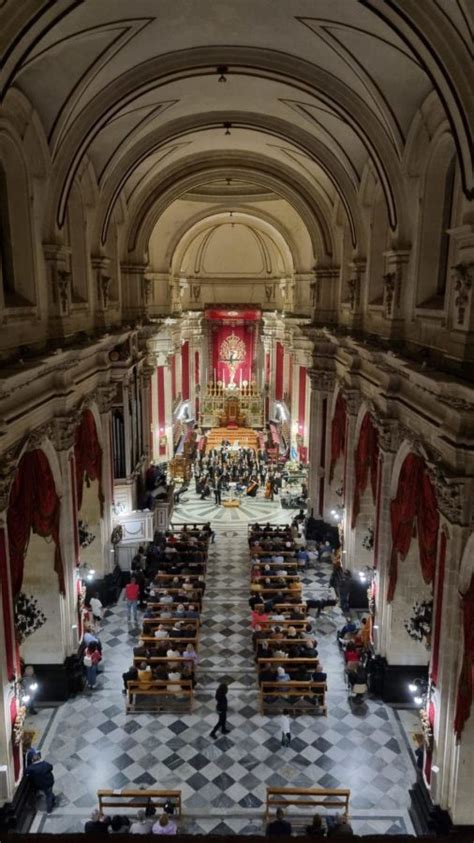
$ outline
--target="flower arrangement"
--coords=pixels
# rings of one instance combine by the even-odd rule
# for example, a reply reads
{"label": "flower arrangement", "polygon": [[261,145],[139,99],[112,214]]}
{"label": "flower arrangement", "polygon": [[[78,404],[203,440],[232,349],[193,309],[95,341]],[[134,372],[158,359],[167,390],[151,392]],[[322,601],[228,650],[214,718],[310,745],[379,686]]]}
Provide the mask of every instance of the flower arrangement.
{"label": "flower arrangement", "polygon": [[362,547],[369,551],[372,551],[374,547],[374,527],[369,525],[367,528],[367,531],[362,540]]}
{"label": "flower arrangement", "polygon": [[94,540],[95,536],[89,529],[88,525],[84,522],[80,520],[78,523],[79,543],[81,548],[85,548],[89,546]]}
{"label": "flower arrangement", "polygon": [[46,623],[47,619],[41,610],[36,599],[31,595],[27,595],[20,592],[15,600],[14,609],[15,627],[18,643],[22,643],[37,630]]}
{"label": "flower arrangement", "polygon": [[428,751],[431,751],[433,747],[433,731],[432,726],[430,722],[429,716],[427,710],[421,709],[419,713],[421,725],[422,732],[425,745]]}
{"label": "flower arrangement", "polygon": [[25,705],[21,705],[18,709],[17,713],[13,722],[13,741],[16,746],[20,745],[22,743],[24,735],[24,723],[26,716],[27,710]]}
{"label": "flower arrangement", "polygon": [[411,618],[404,623],[405,628],[412,639],[420,643],[424,642],[426,647],[429,648],[431,643],[432,618],[433,610],[433,600],[429,599],[420,603],[416,602],[413,608],[413,613]]}

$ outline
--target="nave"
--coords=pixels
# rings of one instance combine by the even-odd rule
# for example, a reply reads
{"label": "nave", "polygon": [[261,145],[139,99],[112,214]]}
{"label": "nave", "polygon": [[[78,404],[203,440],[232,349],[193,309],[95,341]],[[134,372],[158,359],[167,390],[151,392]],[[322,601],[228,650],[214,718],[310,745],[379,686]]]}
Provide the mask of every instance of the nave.
{"label": "nave", "polygon": [[[54,766],[58,806],[50,816],[39,809],[30,831],[60,833],[81,831],[95,804],[98,787],[122,788],[136,786],[182,789],[183,813],[178,830],[194,833],[237,833],[260,835],[264,833],[263,812],[266,786],[343,787],[351,788],[351,821],[356,834],[413,832],[408,813],[409,787],[416,779],[414,761],[396,711],[377,700],[368,700],[363,714],[351,712],[344,680],[342,657],[336,643],[336,632],[344,620],[339,608],[326,609],[315,623],[320,661],[328,675],[328,717],[300,716],[292,720],[292,747],[281,747],[278,718],[258,714],[258,693],[250,624],[247,524],[242,523],[243,513],[220,508],[221,519],[211,521],[217,537],[209,549],[194,706],[192,714],[125,714],[121,674],[128,668],[136,638],[127,632],[126,611],[123,600],[107,612],[101,636],[105,665],[95,692],[83,693],[55,709],[43,709],[31,725],[43,733],[39,744],[43,754]],[[213,740],[208,735],[216,720],[214,694],[221,680],[229,683],[229,735]],[[307,597],[327,594],[330,565],[318,563],[303,574],[303,595]],[[202,503],[189,494],[190,499],[176,514],[176,520],[195,521]],[[294,513],[284,511],[266,501],[268,516],[276,523],[287,523]],[[262,507],[248,504],[248,522],[262,519]]]}

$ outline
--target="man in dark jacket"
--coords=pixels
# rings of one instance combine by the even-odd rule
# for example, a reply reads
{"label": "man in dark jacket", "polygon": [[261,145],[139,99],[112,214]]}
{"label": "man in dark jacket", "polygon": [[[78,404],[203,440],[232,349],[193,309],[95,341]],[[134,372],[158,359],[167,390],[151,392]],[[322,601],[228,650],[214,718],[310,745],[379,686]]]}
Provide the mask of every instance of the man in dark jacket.
{"label": "man in dark jacket", "polygon": [[276,819],[268,824],[266,828],[266,837],[290,837],[292,833],[292,827],[290,823],[284,819],[284,813],[281,808],[277,808],[276,815]]}
{"label": "man in dark jacket", "polygon": [[32,756],[32,762],[26,768],[25,772],[32,782],[36,790],[45,793],[47,813],[51,813],[55,804],[56,798],[53,792],[54,781],[53,768],[51,764],[41,759],[41,755],[38,753]]}

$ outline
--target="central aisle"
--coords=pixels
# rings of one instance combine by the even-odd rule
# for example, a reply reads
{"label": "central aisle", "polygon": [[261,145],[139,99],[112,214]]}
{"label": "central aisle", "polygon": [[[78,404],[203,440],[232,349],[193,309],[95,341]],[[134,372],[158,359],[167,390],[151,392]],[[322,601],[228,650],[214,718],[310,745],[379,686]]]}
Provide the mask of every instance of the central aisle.
{"label": "central aisle", "polygon": [[[355,833],[412,833],[408,810],[410,783],[415,780],[415,770],[395,712],[378,701],[369,701],[363,717],[352,714],[344,685],[342,659],[335,642],[335,630],[342,624],[339,609],[327,610],[315,624],[320,659],[328,675],[328,717],[302,716],[292,720],[292,747],[282,748],[277,719],[258,714],[256,673],[249,620],[249,573],[247,525],[230,522],[213,524],[217,538],[210,548],[199,652],[200,661],[193,713],[189,715],[125,715],[120,674],[128,667],[136,638],[127,632],[125,604],[121,601],[107,613],[103,634],[104,670],[95,693],[81,695],[50,711],[40,744],[44,757],[54,765],[59,805],[51,816],[38,812],[31,831],[58,832],[80,831],[96,802],[96,789],[102,787],[120,788],[133,786],[181,788],[184,814],[181,829],[193,833],[228,833],[263,834],[263,806],[267,786],[351,787],[351,811]],[[221,680],[229,683],[229,735],[213,739],[208,736],[216,720],[214,693]],[[304,581],[304,596],[327,592],[328,566],[322,565],[308,573]],[[277,520],[286,524],[291,514],[280,510]]]}

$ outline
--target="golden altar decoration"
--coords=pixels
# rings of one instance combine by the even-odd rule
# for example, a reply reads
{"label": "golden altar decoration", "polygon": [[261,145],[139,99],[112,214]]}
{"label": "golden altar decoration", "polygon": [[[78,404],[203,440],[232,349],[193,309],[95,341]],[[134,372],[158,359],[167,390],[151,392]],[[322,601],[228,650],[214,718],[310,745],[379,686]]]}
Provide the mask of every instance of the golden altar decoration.
{"label": "golden altar decoration", "polygon": [[235,387],[234,379],[237,368],[245,359],[246,355],[246,347],[244,341],[232,332],[221,344],[219,354],[219,359],[227,365],[230,375],[228,386]]}
{"label": "golden altar decoration", "polygon": [[263,396],[254,380],[250,383],[243,381],[240,387],[235,386],[226,386],[221,382],[208,384],[201,401],[200,424],[203,428],[210,428],[225,427],[230,423],[255,429],[261,429],[263,425]]}

